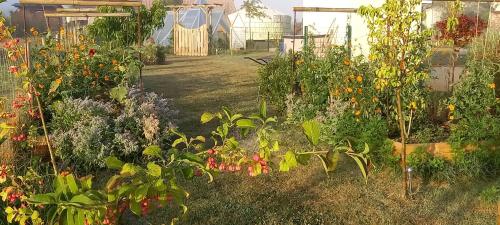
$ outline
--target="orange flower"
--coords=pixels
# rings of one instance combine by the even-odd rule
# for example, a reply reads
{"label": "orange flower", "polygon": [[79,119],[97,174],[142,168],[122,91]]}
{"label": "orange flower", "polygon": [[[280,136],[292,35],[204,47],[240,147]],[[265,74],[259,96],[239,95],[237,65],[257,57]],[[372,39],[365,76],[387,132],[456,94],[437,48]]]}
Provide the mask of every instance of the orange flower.
{"label": "orange flower", "polygon": [[60,173],[60,176],[64,177],[70,174],[70,172],[68,171],[64,171]]}
{"label": "orange flower", "polygon": [[343,63],[348,66],[350,65],[350,60],[346,58],[346,60],[345,58]]}
{"label": "orange flower", "polygon": [[62,77],[58,78],[54,81],[58,84],[61,84],[62,82]]}
{"label": "orange flower", "polygon": [[104,78],[105,81],[109,81],[110,79],[108,75],[107,74]]}
{"label": "orange flower", "polygon": [[346,92],[351,93],[353,92],[352,88],[348,87],[350,88],[346,88]]}
{"label": "orange flower", "polygon": [[363,80],[363,77],[360,75],[359,74],[356,78],[356,79],[360,84]]}
{"label": "orange flower", "polygon": [[117,65],[118,63],[118,61],[114,59],[113,58],[112,63],[113,65]]}
{"label": "orange flower", "polygon": [[361,88],[358,88],[357,90],[358,94],[362,94],[362,92],[363,92]]}
{"label": "orange flower", "polygon": [[491,83],[487,86],[489,86],[489,88],[494,89],[496,88],[496,84],[495,83]]}
{"label": "orange flower", "polygon": [[100,65],[99,63],[99,68],[103,68],[104,66],[105,65],[101,63]]}
{"label": "orange flower", "polygon": [[375,111],[376,113],[381,114],[382,112],[382,110],[380,108],[376,108]]}

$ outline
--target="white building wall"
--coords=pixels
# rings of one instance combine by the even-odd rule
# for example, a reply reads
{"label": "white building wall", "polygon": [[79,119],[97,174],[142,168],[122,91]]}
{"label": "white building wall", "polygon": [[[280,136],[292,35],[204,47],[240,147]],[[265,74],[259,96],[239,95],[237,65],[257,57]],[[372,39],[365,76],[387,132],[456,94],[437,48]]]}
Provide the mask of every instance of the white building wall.
{"label": "white building wall", "polygon": [[[367,25],[362,17],[355,13],[340,13],[312,12],[305,12],[302,14],[303,20],[303,25],[309,27],[309,31],[314,34],[327,34],[331,26],[335,31],[335,44],[344,44],[346,40],[347,30],[347,25],[350,19],[352,29],[352,34],[351,38],[353,47],[353,54],[357,55],[361,54],[365,55],[369,55],[369,48],[367,40],[368,32]],[[363,5],[372,5],[376,7],[381,6],[385,0],[350,0],[346,1],[340,0],[303,0],[303,6],[308,7],[344,8],[358,8]]]}

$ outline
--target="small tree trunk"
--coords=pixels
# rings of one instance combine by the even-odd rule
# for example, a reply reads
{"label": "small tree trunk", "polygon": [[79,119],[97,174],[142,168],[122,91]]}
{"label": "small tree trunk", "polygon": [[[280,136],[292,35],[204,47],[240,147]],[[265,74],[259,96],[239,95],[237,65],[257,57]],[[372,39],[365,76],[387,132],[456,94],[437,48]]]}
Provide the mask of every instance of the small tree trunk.
{"label": "small tree trunk", "polygon": [[401,88],[399,86],[396,91],[397,112],[400,132],[401,140],[403,146],[401,160],[402,158],[402,163],[404,178],[403,182],[404,190],[404,196],[408,198],[408,177],[406,161],[406,142],[405,127],[405,123],[402,110],[401,92]]}

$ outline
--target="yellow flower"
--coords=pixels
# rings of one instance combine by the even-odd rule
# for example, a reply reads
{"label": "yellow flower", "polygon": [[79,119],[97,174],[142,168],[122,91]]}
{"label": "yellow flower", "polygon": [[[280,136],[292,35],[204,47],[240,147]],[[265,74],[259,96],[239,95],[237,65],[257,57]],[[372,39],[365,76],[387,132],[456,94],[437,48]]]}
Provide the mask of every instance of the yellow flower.
{"label": "yellow flower", "polygon": [[494,83],[492,83],[488,85],[490,87],[488,88],[495,89],[496,88],[496,84]]}
{"label": "yellow flower", "polygon": [[414,101],[410,103],[410,109],[411,109],[415,110],[417,107],[417,105],[415,101]]}
{"label": "yellow flower", "polygon": [[451,114],[449,117],[449,120],[453,120],[454,118],[453,114],[452,116]]}
{"label": "yellow flower", "polygon": [[375,95],[372,99],[373,104],[374,103],[378,102],[378,99]]}
{"label": "yellow flower", "polygon": [[352,91],[352,88],[348,87],[350,88],[346,88],[346,90],[348,93],[352,93],[353,89]]}
{"label": "yellow flower", "polygon": [[360,84],[363,80],[363,77],[360,75],[359,74],[356,78],[356,79]]}
{"label": "yellow flower", "polygon": [[360,116],[361,115],[361,111],[360,110],[356,110],[355,112],[355,116]]}
{"label": "yellow flower", "polygon": [[61,84],[62,82],[62,77],[58,78],[54,81],[58,84]]}
{"label": "yellow flower", "polygon": [[454,111],[455,110],[455,106],[453,104],[449,104],[451,105],[448,105],[448,109],[451,111]]}
{"label": "yellow flower", "polygon": [[80,45],[79,48],[81,51],[85,50],[86,48],[86,46],[84,45]]}
{"label": "yellow flower", "polygon": [[104,66],[105,65],[101,63],[100,65],[99,63],[99,68],[103,68]]}
{"label": "yellow flower", "polygon": [[352,97],[351,100],[352,103],[356,103],[357,101],[356,97]]}

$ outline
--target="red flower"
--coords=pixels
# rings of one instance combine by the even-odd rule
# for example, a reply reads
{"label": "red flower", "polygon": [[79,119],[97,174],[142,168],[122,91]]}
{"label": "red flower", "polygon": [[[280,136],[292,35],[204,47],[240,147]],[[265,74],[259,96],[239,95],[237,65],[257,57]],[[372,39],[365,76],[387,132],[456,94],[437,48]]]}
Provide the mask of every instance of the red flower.
{"label": "red flower", "polygon": [[89,56],[92,57],[96,54],[96,50],[94,49],[90,49],[89,52]]}
{"label": "red flower", "polygon": [[10,66],[9,68],[9,72],[13,74],[17,74],[18,72],[18,67],[16,66]]}

